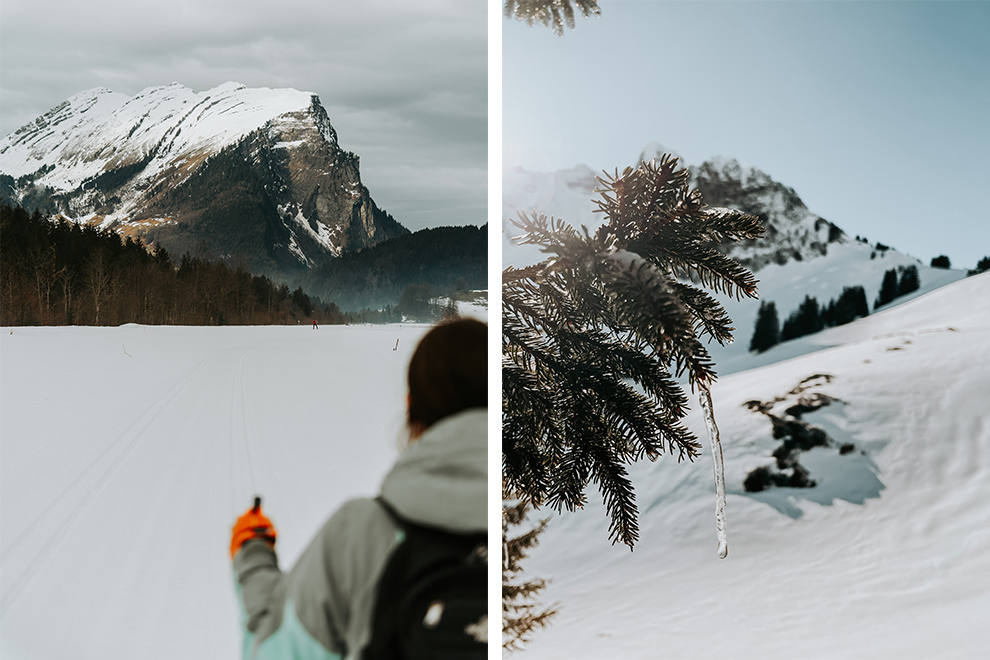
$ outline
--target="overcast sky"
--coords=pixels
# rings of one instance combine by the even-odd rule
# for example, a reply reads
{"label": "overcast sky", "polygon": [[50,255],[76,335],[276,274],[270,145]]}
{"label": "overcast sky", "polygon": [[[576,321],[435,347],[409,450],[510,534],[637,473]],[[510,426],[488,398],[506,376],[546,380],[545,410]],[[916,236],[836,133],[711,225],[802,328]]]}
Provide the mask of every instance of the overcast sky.
{"label": "overcast sky", "polygon": [[0,128],[5,136],[79,91],[102,86],[131,96],[148,87],[178,82],[200,92],[232,80],[251,87],[293,88],[318,94],[336,128],[341,146],[361,156],[362,178],[376,202],[412,231],[428,226],[485,224],[487,200],[487,13],[485,0],[353,0],[348,2],[303,0],[91,0],[85,3],[66,0],[1,0],[0,5]]}
{"label": "overcast sky", "polygon": [[646,142],[655,141],[681,154],[690,165],[721,154],[762,170],[795,190],[810,209],[852,234],[889,244],[928,263],[932,257],[947,254],[955,267],[973,267],[979,258],[990,255],[990,126],[990,2],[696,1],[681,2],[601,0],[601,17],[577,20],[576,29],[559,38],[547,29],[503,19],[503,164],[548,172],[584,163],[596,171],[632,165]]}

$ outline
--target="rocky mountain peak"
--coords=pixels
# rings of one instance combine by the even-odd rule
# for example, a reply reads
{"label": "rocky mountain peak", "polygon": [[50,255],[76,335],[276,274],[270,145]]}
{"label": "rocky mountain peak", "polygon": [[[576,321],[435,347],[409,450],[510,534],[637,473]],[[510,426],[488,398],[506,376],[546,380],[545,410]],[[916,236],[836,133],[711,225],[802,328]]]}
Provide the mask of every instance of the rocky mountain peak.
{"label": "rocky mountain peak", "polygon": [[148,88],[131,97],[104,88],[82,91],[0,141],[0,194],[7,201],[131,235],[179,254],[188,251],[244,262],[254,271],[282,277],[321,263],[346,251],[374,244],[408,231],[375,204],[360,178],[358,155],[340,149],[336,131],[317,95],[290,89],[253,89],[231,81],[200,93],[178,83]]}
{"label": "rocky mountain peak", "polygon": [[692,184],[702,192],[705,202],[711,206],[734,208],[760,217],[766,229],[765,237],[756,241],[746,241],[725,246],[729,255],[755,271],[770,263],[783,264],[791,260],[803,260],[826,254],[829,244],[849,240],[848,236],[837,226],[810,211],[793,189],[775,180],[758,168],[741,164],[734,158],[718,156],[690,168]]}
{"label": "rocky mountain peak", "polygon": [[[793,189],[777,181],[759,168],[741,164],[736,158],[717,156],[697,165],[688,164],[673,150],[657,142],[645,144],[634,164],[659,158],[665,154],[673,154],[691,174],[691,186],[699,188],[708,206],[734,208],[760,217],[767,229],[765,237],[760,240],[726,244],[723,248],[725,252],[751,269],[758,270],[769,264],[808,260],[827,253],[829,244],[846,242],[851,240],[840,228],[810,211]],[[551,173],[531,172],[518,167],[503,171],[503,227],[507,241],[516,231],[509,221],[519,211],[535,211],[562,218],[575,226],[598,227],[603,221],[603,216],[594,213],[592,201],[597,184],[593,170],[584,164],[572,168]],[[534,261],[538,253],[517,248],[505,243],[517,257],[510,257],[508,262]]]}

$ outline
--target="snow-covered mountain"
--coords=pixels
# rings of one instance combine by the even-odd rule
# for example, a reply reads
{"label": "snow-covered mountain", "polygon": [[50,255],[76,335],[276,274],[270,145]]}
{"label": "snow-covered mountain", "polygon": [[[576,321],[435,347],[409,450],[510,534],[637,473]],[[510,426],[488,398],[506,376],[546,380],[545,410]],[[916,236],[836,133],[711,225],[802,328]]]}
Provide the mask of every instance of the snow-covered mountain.
{"label": "snow-covered mountain", "polygon": [[[919,271],[920,289],[895,301],[899,304],[966,276],[966,271],[932,268],[894,249],[873,246],[852,237],[835,224],[815,214],[805,206],[796,192],[757,168],[743,165],[731,158],[718,157],[689,168],[692,186],[700,190],[707,205],[735,208],[760,217],[767,230],[764,239],[724,245],[726,253],[752,269],[758,276],[760,300],[774,301],[781,323],[810,295],[823,305],[839,297],[845,287],[863,286],[871,307],[879,292],[886,270],[915,266]],[[534,211],[561,218],[575,226],[584,225],[593,230],[604,221],[591,202],[597,185],[595,172],[583,164],[574,168],[550,173],[532,172],[518,167],[503,171],[503,264],[521,266],[539,261],[543,256],[535,246],[518,246],[511,240],[519,231],[510,221],[520,211]],[[768,358],[747,352],[760,301],[720,297],[736,329],[735,342],[727,347],[709,346],[721,375],[765,364]],[[652,142],[643,149],[637,162],[676,152]]]}
{"label": "snow-covered mountain", "polygon": [[230,82],[200,93],[179,84],[148,88],[132,97],[103,88],[82,91],[0,141],[0,193],[7,200],[144,239],[148,244],[161,244],[174,253],[206,251],[223,258],[246,261],[254,270],[283,274],[321,263],[345,250],[357,249],[408,232],[375,204],[360,178],[358,156],[339,148],[335,131],[317,95],[290,89],[252,89]]}
{"label": "snow-covered mountain", "polygon": [[[680,162],[691,171],[691,186],[700,189],[708,205],[734,208],[760,217],[767,230],[764,239],[726,246],[727,254],[756,271],[769,263],[785,264],[790,261],[810,259],[827,254],[829,244],[850,242],[850,238],[839,227],[809,211],[794,190],[776,181],[758,168],[740,165],[734,158],[716,157],[696,167]],[[600,216],[592,216],[593,207],[590,202],[597,184],[594,172],[586,166],[582,165],[550,174],[530,172],[517,167],[503,174],[503,218],[514,218],[517,211],[535,210],[566,219],[574,226],[582,224],[592,227],[602,224]],[[666,153],[678,155],[654,142],[643,149],[637,162],[648,161]],[[507,235],[511,236],[513,228],[506,222]]]}
{"label": "snow-covered mountain", "polygon": [[[640,513],[641,538],[634,551],[608,543],[608,517],[597,495],[582,511],[560,515],[543,510],[531,517],[550,517],[550,524],[523,564],[526,578],[551,580],[540,601],[557,605],[559,615],[524,648],[525,657],[543,660],[581,657],[786,659],[977,658],[985,656],[984,622],[990,607],[990,492],[990,424],[985,410],[990,378],[990,272],[965,279],[854,322],[772,348],[765,354],[772,364],[723,377],[712,391],[726,467],[728,558],[717,559],[712,465],[704,420],[694,409],[685,421],[704,443],[703,456],[688,465],[666,457],[630,467]],[[801,462],[817,486],[746,492],[742,484],[749,471],[774,463],[772,453],[779,445],[772,422],[749,402],[758,401],[785,417],[798,400],[829,398],[832,404],[803,415],[803,420],[827,432],[830,443],[802,453]]]}
{"label": "snow-covered mountain", "polygon": [[[717,155],[698,166],[689,166],[692,186],[698,188],[709,205],[737,209],[759,217],[766,228],[766,235],[759,240],[725,244],[726,253],[753,270],[757,270],[770,263],[782,265],[790,261],[800,261],[826,255],[830,245],[848,242],[850,237],[835,225],[810,211],[793,189],[775,180],[757,167],[741,165],[736,159]],[[667,153],[677,154],[654,142],[646,145],[640,155],[639,162],[651,160]]]}

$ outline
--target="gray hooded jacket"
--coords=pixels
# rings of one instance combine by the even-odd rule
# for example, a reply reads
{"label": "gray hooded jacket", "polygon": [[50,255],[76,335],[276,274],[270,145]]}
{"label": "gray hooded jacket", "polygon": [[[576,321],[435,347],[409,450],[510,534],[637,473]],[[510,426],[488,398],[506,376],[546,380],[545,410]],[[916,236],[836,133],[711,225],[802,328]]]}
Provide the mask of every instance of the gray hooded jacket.
{"label": "gray hooded jacket", "polygon": [[[359,658],[370,637],[378,580],[391,554],[403,538],[400,530],[380,505],[370,498],[348,501],[328,520],[288,574],[278,568],[276,552],[261,541],[248,541],[233,559],[238,593],[243,608],[245,632],[243,657],[261,660],[270,658],[321,659]],[[401,516],[413,522],[461,533],[479,532],[487,529],[487,409],[471,409],[438,421],[404,451],[382,483],[381,495]]]}

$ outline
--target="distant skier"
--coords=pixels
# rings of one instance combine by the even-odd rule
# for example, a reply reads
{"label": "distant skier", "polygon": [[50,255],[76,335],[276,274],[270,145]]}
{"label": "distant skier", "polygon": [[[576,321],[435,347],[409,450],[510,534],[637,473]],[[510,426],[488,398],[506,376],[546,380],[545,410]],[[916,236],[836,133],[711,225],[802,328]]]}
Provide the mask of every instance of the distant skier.
{"label": "distant skier", "polygon": [[[436,644],[443,644],[448,657],[486,658],[487,629],[485,579],[487,512],[487,325],[472,319],[461,319],[434,327],[421,339],[408,366],[407,423],[409,443],[383,481],[379,498],[350,500],[331,516],[289,572],[283,573],[277,564],[275,528],[261,510],[260,500],[235,523],[230,548],[245,627],[243,657],[258,660],[273,658],[433,658]],[[454,567],[445,573],[421,569],[441,560]],[[417,582],[419,591],[409,590],[407,585]],[[445,609],[445,603],[469,603]],[[465,584],[481,585],[468,593]],[[455,578],[438,578],[454,570]]]}
{"label": "distant skier", "polygon": [[313,327],[313,330],[318,330],[317,320],[315,319],[314,318],[312,323]]}

